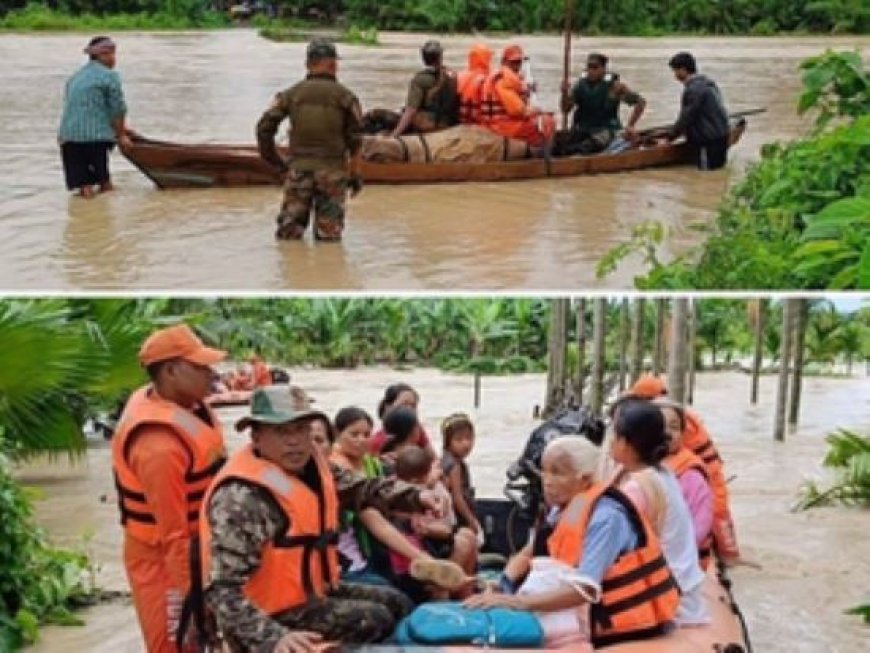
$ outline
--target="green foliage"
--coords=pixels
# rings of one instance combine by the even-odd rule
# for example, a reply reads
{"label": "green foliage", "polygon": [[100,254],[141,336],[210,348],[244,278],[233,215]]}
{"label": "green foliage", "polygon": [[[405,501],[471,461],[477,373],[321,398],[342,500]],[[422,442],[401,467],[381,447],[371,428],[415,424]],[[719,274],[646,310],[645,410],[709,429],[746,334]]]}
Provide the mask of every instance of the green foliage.
{"label": "green foliage", "polygon": [[817,124],[809,136],[785,145],[775,143],[762,148],[762,157],[728,193],[699,253],[693,251],[667,264],[660,264],[654,254],[661,241],[650,228],[633,234],[630,241],[612,250],[602,261],[601,270],[606,273],[630,253],[643,251],[650,271],[634,281],[639,288],[746,289],[843,289],[870,288],[870,78],[857,53],[827,53],[803,63],[805,90],[798,104],[801,112],[818,111]]}
{"label": "green foliage", "polygon": [[846,614],[853,615],[861,616],[865,624],[870,625],[870,604],[864,604],[859,606],[852,608],[846,611]]}
{"label": "green foliage", "polygon": [[835,483],[829,489],[821,490],[813,483],[808,483],[804,489],[804,495],[796,507],[797,511],[814,507],[836,503],[866,507],[870,506],[870,438],[841,428],[827,437],[829,450],[823,462],[824,466],[834,470],[836,477]]}
{"label": "green foliage", "polygon": [[[88,583],[89,562],[87,556],[78,552],[53,548],[48,544],[45,534],[34,522],[31,501],[26,492],[12,479],[8,457],[0,453],[0,525],[0,651],[14,651],[37,640],[39,625],[47,623],[77,625],[82,623],[70,610],[93,593],[95,588]],[[4,437],[0,429],[0,443]]]}
{"label": "green foliage", "polygon": [[29,31],[165,30],[224,27],[229,23],[227,17],[207,9],[208,3],[201,0],[164,0],[160,2],[76,3],[69,2],[63,5],[64,10],[51,8],[42,3],[31,3],[22,8],[13,10],[5,15],[0,10],[0,30]]}

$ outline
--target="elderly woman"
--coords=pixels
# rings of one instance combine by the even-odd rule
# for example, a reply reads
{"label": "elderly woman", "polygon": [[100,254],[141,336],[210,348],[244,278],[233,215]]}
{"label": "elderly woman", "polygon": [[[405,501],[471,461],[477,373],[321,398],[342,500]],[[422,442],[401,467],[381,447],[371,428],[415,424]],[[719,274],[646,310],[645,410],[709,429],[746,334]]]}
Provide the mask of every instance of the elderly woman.
{"label": "elderly woman", "polygon": [[89,198],[94,196],[94,186],[98,186],[100,193],[113,190],[108,164],[108,154],[117,142],[123,148],[129,147],[131,143],[125,123],[127,109],[118,73],[113,70],[116,62],[116,44],[108,37],[100,36],[92,39],[84,50],[90,60],[68,80],[65,88],[63,113],[58,135],[66,183],[68,190],[77,190],[82,197]]}
{"label": "elderly woman", "polygon": [[[484,593],[468,599],[464,605],[479,608],[504,607],[532,611],[539,615],[549,642],[566,632],[552,633],[548,627],[548,616],[570,610],[579,615],[579,609],[589,605],[589,639],[596,646],[659,635],[668,628],[676,613],[680,596],[653,530],[627,497],[614,488],[596,481],[600,450],[582,437],[565,437],[552,441],[543,454],[542,467],[544,497],[550,511],[543,525],[537,529],[531,543],[508,563],[500,583],[502,592]],[[535,570],[541,556],[550,558],[549,579],[541,584]],[[560,563],[553,583],[552,560]],[[582,621],[577,620],[579,637],[585,637]]]}

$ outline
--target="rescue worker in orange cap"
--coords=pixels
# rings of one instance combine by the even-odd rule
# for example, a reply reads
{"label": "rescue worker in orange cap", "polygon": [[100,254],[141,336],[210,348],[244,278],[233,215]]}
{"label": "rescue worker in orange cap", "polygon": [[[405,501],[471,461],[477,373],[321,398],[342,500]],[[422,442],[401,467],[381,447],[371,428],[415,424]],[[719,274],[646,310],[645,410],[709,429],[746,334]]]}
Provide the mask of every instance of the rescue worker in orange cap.
{"label": "rescue worker in orange cap", "polygon": [[491,75],[484,84],[482,96],[482,123],[494,132],[502,136],[522,140],[534,147],[547,146],[555,132],[554,117],[531,105],[531,89],[521,76],[521,70],[525,56],[521,47],[517,45],[510,45],[503,51],[500,69]]}
{"label": "rescue worker in orange cap", "polygon": [[[685,426],[682,444],[700,458],[705,467],[710,485],[714,495],[714,515],[712,528],[715,552],[722,561],[730,565],[740,562],[740,553],[730,509],[728,490],[724,470],[724,464],[707,429],[696,412],[687,408],[684,410]],[[629,390],[627,394],[638,398],[651,399],[667,396],[667,386],[661,378],[650,375],[642,375]]]}
{"label": "rescue worker in orange cap", "polygon": [[459,95],[460,109],[460,122],[464,124],[474,124],[480,122],[483,87],[490,74],[490,69],[493,52],[486,44],[477,43],[468,52],[468,68],[460,73],[457,78],[457,90]]}
{"label": "rescue worker in orange cap", "polygon": [[188,326],[181,324],[157,331],[147,338],[139,352],[139,358],[152,382],[133,393],[125,406],[112,442],[112,461],[124,534],[124,563],[146,648],[149,653],[175,653],[174,634],[181,615],[182,601],[190,585],[189,556],[191,538],[198,533],[200,505],[206,490],[226,459],[225,444],[219,420],[203,401],[211,393],[212,365],[224,359],[226,352],[205,346]]}
{"label": "rescue worker in orange cap", "polygon": [[262,358],[258,355],[253,355],[250,359],[252,370],[253,384],[254,388],[267,386],[272,384],[272,379],[270,371]]}

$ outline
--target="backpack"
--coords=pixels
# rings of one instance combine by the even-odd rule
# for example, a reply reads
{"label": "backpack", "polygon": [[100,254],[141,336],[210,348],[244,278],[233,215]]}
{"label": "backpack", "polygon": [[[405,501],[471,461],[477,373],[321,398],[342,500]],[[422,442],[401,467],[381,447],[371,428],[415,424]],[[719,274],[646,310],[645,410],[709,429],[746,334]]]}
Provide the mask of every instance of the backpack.
{"label": "backpack", "polygon": [[531,612],[496,608],[487,610],[466,608],[460,602],[440,602],[420,605],[407,617],[400,622],[394,636],[398,645],[422,645],[473,644],[487,647],[510,648],[538,648],[544,643],[544,633],[536,616]]}

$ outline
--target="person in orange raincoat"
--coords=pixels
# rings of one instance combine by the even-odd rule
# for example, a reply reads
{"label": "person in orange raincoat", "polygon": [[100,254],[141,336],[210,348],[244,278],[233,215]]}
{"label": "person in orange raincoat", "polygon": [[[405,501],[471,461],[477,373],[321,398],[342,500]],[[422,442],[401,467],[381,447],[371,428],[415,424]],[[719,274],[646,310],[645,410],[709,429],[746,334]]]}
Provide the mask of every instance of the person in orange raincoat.
{"label": "person in orange raincoat", "polygon": [[227,353],[205,346],[188,326],[178,325],[154,332],[142,345],[138,356],[152,382],[134,392],[125,406],[112,442],[112,462],[124,535],[123,559],[146,649],[150,653],[176,653],[175,633],[181,617],[183,599],[190,586],[190,544],[199,529],[199,510],[203,495],[227,458],[220,421],[203,401],[211,393],[212,366],[222,360]]}
{"label": "person in orange raincoat", "polygon": [[478,42],[468,52],[468,68],[458,74],[457,87],[460,103],[460,122],[464,124],[474,124],[480,122],[481,118],[480,114],[482,102],[483,87],[490,74],[490,68],[493,52],[487,45]]}
{"label": "person in orange raincoat", "polygon": [[521,46],[511,45],[504,50],[501,61],[501,67],[487,79],[483,86],[482,101],[481,122],[492,131],[502,136],[525,141],[534,147],[546,146],[556,131],[554,117],[531,105],[531,89],[523,79],[520,73],[525,56]]}
{"label": "person in orange raincoat", "polygon": [[272,384],[272,379],[270,370],[262,358],[258,355],[252,355],[250,361],[252,367],[253,387],[255,388],[267,386]]}
{"label": "person in orange raincoat", "polygon": [[[696,412],[685,407],[684,412],[686,422],[682,444],[700,458],[704,464],[714,497],[714,511],[712,531],[714,540],[714,549],[718,556],[727,564],[733,564],[740,561],[740,553],[730,509],[728,490],[724,472],[724,464],[705,426]],[[653,399],[667,395],[667,387],[661,378],[649,375],[645,375],[640,377],[630,389],[627,394],[638,398]]]}

